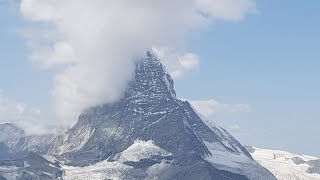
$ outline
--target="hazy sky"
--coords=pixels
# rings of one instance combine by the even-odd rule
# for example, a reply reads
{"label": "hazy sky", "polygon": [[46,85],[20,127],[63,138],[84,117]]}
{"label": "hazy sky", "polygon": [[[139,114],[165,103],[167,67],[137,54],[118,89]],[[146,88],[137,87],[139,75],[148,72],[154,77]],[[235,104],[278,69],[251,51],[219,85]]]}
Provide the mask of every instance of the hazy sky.
{"label": "hazy sky", "polygon": [[[180,98],[192,100],[194,105],[203,113],[231,132],[242,144],[260,147],[287,150],[293,152],[320,156],[320,104],[320,84],[319,80],[320,74],[320,27],[319,23],[320,15],[320,2],[312,0],[306,2],[287,0],[255,0],[255,12],[248,13],[240,11],[236,14],[230,14],[227,10],[221,13],[214,10],[210,11],[213,19],[209,26],[200,30],[195,30],[187,36],[186,42],[176,51],[167,49],[166,52],[171,54],[171,58],[183,59],[193,66],[180,67],[185,63],[175,64],[168,64],[177,75],[175,84],[177,93]],[[34,23],[21,15],[18,1],[9,1],[1,0],[0,5],[0,97],[0,122],[24,118],[31,119],[35,116],[43,122],[56,122],[55,108],[56,104],[52,94],[55,85],[52,80],[57,74],[57,70],[41,68],[30,60],[30,46],[28,49],[26,38],[22,35],[25,29]],[[185,30],[191,26],[202,26],[193,24],[181,25]],[[29,120],[37,124],[37,120]],[[168,32],[169,36],[176,33]]]}

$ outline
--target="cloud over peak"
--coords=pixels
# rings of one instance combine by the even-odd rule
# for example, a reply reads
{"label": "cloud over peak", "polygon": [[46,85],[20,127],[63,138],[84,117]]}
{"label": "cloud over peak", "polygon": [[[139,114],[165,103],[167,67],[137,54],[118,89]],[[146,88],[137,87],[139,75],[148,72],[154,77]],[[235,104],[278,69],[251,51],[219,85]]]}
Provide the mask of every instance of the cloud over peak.
{"label": "cloud over peak", "polygon": [[200,63],[199,57],[196,54],[188,52],[189,53],[181,53],[167,47],[154,47],[153,49],[164,64],[168,69],[168,70],[174,79],[178,79],[182,76],[187,72],[198,68]]}
{"label": "cloud over peak", "polygon": [[[27,33],[26,39],[30,49],[30,56],[33,62],[41,67],[55,72],[52,92],[56,105],[56,111],[63,124],[72,125],[81,111],[88,107],[102,103],[110,103],[118,99],[122,94],[134,70],[134,58],[145,54],[146,50],[152,47],[163,47],[178,48],[185,42],[190,31],[208,27],[213,20],[239,20],[256,8],[252,0],[139,0],[135,1],[125,0],[21,0],[20,9],[23,16],[26,20],[34,22],[31,31],[36,33]],[[198,57],[190,53],[173,53],[169,51],[171,55],[165,60],[169,70],[177,79],[184,73],[197,67],[199,63]],[[168,54],[168,49],[164,52]]]}

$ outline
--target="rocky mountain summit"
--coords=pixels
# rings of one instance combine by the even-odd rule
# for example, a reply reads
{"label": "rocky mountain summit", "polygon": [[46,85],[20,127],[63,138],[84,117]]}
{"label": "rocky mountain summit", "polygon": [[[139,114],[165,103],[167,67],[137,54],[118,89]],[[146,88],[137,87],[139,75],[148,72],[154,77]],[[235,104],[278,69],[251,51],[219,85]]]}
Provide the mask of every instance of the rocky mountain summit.
{"label": "rocky mountain summit", "polygon": [[[96,106],[89,109],[80,115],[77,124],[65,133],[56,138],[50,146],[48,153],[56,157],[59,161],[64,162],[66,166],[79,167],[79,172],[103,162],[108,165],[113,164],[122,167],[113,171],[128,179],[235,179],[239,180],[246,179],[275,179],[269,172],[253,160],[251,156],[227,131],[220,127],[210,123],[199,115],[188,102],[177,99],[172,78],[154,52],[148,52],[147,57],[143,58],[137,63],[134,77],[129,84],[122,99],[115,103]],[[111,178],[110,171],[108,175],[100,175],[104,178]],[[78,170],[73,169],[73,176]]]}

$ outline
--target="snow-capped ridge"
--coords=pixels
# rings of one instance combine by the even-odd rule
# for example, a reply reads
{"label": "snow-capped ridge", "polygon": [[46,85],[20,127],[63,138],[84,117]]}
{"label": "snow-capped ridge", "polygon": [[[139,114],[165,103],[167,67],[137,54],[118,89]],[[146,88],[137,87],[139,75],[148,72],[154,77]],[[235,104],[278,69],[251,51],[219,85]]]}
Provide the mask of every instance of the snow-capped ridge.
{"label": "snow-capped ridge", "polygon": [[55,137],[55,135],[54,134],[34,135],[26,135],[24,130],[11,123],[8,123],[4,124],[0,124],[0,143],[3,143],[9,149],[9,153],[14,154],[16,154],[31,151],[39,153],[45,153],[47,150],[48,146]]}
{"label": "snow-capped ridge", "polygon": [[320,158],[312,156],[295,154],[290,153],[285,151],[264,149],[251,146],[245,147],[249,150],[255,160],[270,171],[272,173],[280,180],[320,180]]}

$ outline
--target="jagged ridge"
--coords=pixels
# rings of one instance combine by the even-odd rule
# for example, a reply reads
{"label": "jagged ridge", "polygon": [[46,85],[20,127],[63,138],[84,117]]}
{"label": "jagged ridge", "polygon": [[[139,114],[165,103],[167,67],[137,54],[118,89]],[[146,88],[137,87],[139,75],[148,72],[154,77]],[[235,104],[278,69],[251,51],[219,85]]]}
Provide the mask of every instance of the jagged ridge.
{"label": "jagged ridge", "polygon": [[43,154],[47,152],[49,144],[51,143],[56,136],[54,134],[34,135],[26,135],[24,131],[22,129],[11,123],[6,123],[4,124],[0,124],[0,152],[2,152],[0,156],[0,159],[10,159],[17,158],[23,156],[30,151],[35,152],[41,154]]}

